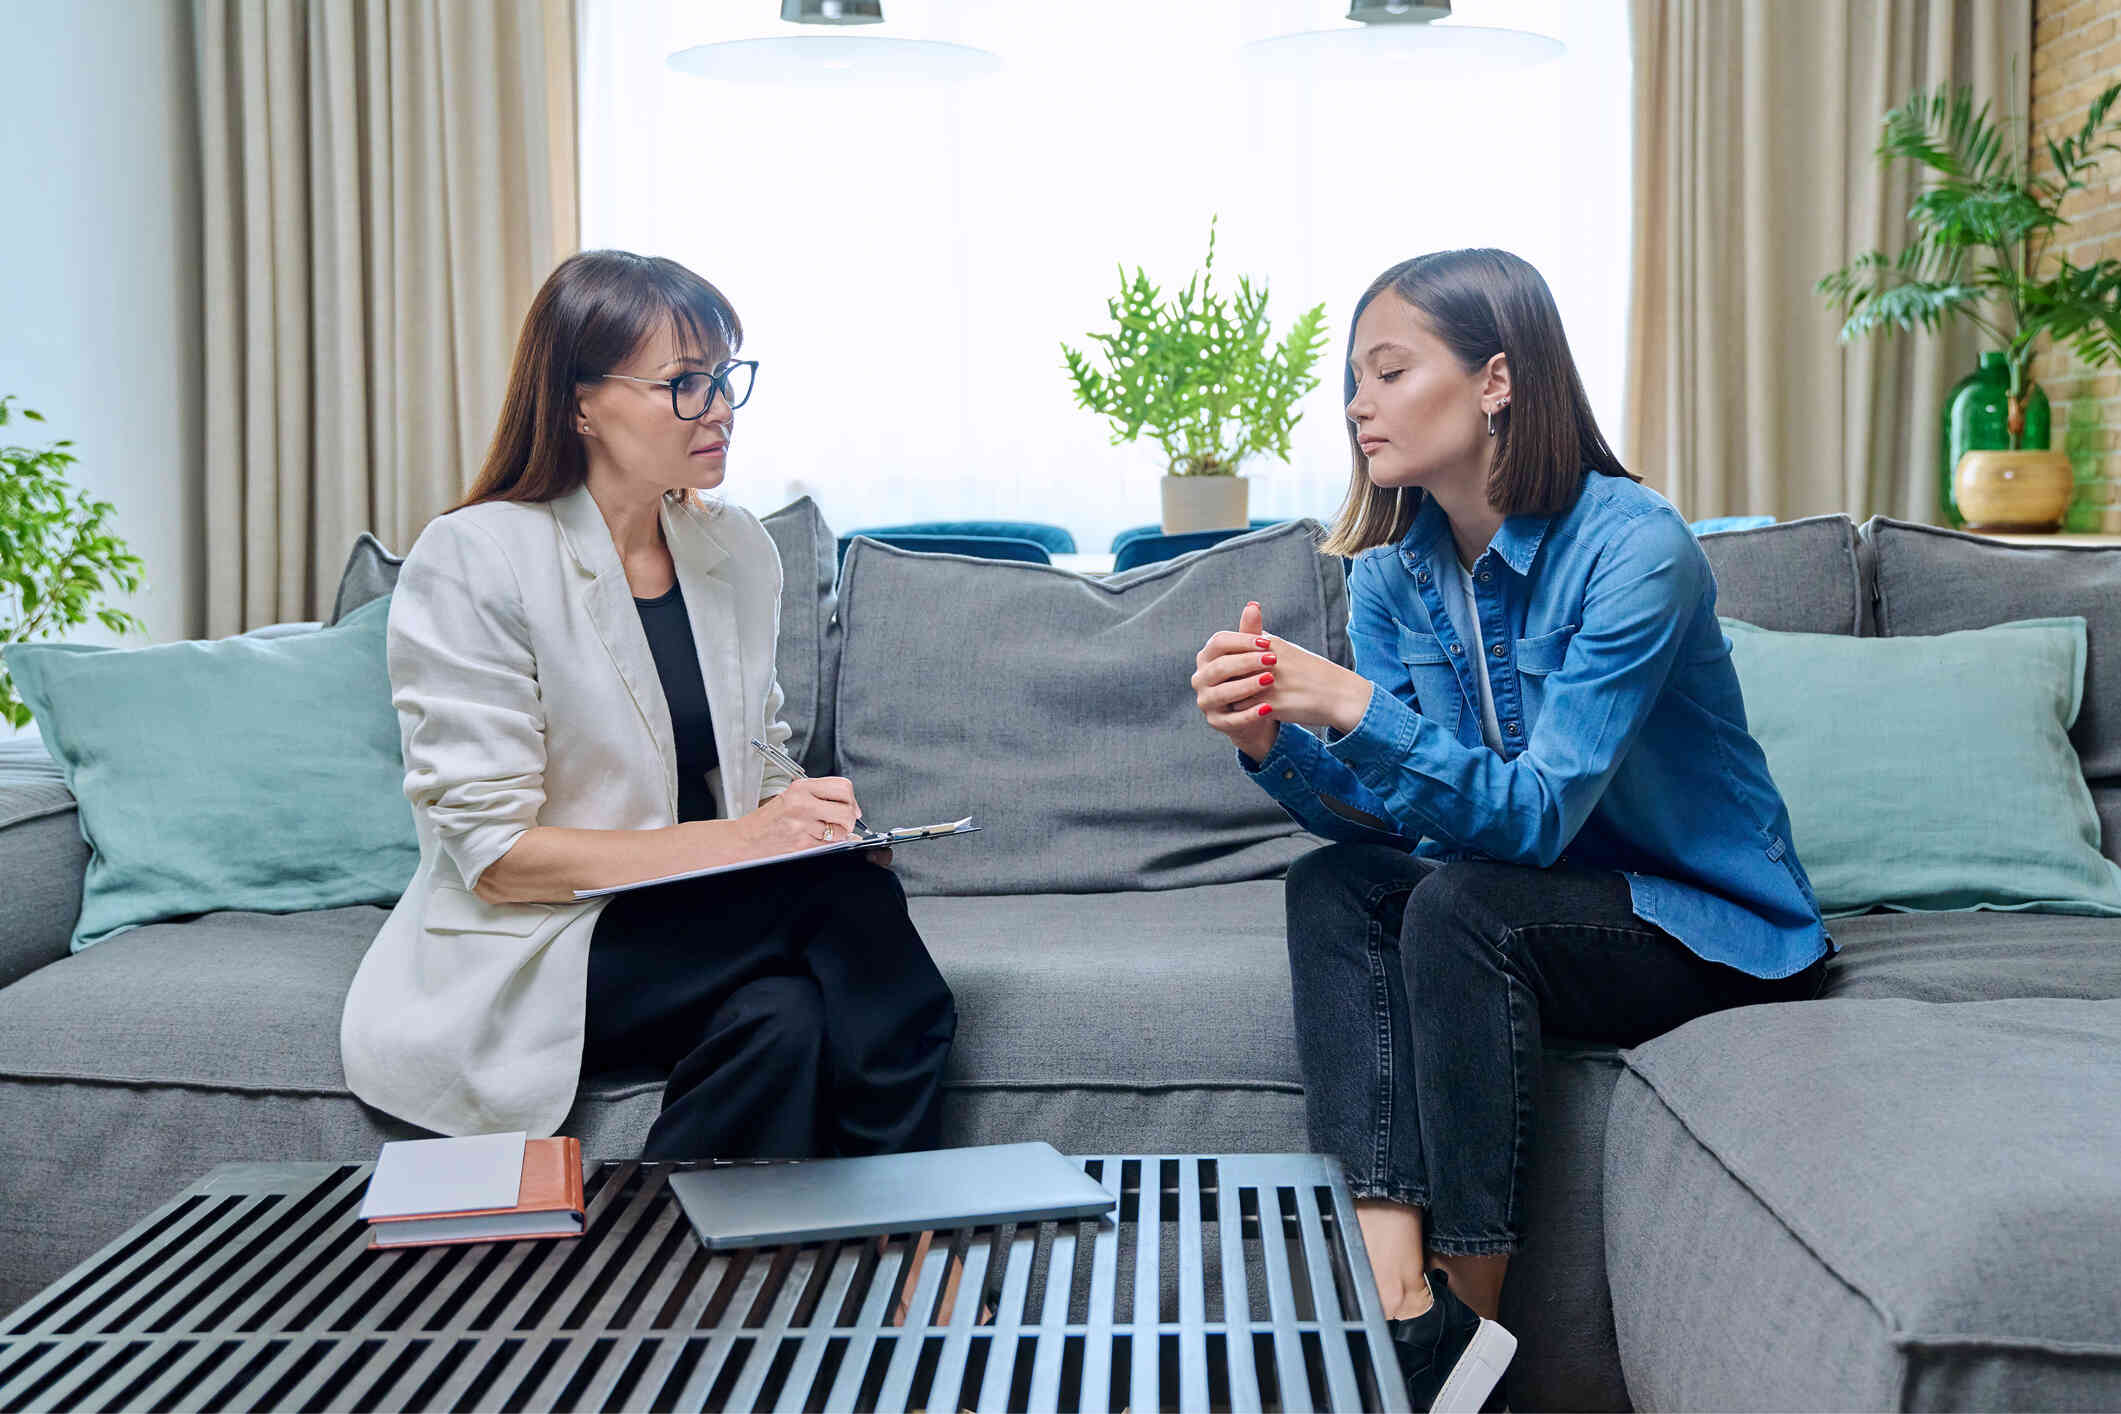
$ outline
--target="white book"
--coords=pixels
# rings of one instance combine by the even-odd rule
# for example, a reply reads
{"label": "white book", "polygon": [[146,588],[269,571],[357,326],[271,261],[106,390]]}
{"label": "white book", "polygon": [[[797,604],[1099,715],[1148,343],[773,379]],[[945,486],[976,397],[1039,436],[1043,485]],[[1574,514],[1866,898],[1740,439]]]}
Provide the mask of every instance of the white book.
{"label": "white book", "polygon": [[363,1220],[513,1208],[519,1202],[527,1133],[519,1132],[386,1143],[382,1147],[360,1214]]}

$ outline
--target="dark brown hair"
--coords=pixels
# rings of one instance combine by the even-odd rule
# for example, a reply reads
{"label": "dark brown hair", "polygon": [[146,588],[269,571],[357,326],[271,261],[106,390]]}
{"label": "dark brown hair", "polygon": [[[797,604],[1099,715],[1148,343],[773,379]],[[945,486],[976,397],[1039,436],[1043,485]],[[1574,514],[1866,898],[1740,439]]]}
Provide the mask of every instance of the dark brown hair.
{"label": "dark brown hair", "polygon": [[676,261],[615,250],[593,250],[570,255],[549,276],[533,300],[520,333],[498,424],[481,472],[457,509],[488,501],[545,502],[567,495],[585,482],[587,458],[575,425],[577,385],[595,380],[623,364],[644,341],[662,327],[675,326],[686,345],[714,357],[728,357],[742,346],[742,326],[728,300],[711,284]]}
{"label": "dark brown hair", "polygon": [[[1551,291],[1536,269],[1518,256],[1497,248],[1433,252],[1395,265],[1374,280],[1359,301],[1349,327],[1348,359],[1354,358],[1355,325],[1372,300],[1389,288],[1413,307],[1469,374],[1500,352],[1506,356],[1511,376],[1510,406],[1497,419],[1495,458],[1488,489],[1490,503],[1505,514],[1558,514],[1572,506],[1585,470],[1633,479],[1601,435],[1575,366]],[[1348,494],[1320,548],[1347,557],[1374,546],[1395,543],[1409,531],[1426,495],[1419,487],[1380,488],[1372,485],[1353,419],[1346,422],[1353,467]],[[1353,366],[1344,365],[1344,406],[1356,396]]]}

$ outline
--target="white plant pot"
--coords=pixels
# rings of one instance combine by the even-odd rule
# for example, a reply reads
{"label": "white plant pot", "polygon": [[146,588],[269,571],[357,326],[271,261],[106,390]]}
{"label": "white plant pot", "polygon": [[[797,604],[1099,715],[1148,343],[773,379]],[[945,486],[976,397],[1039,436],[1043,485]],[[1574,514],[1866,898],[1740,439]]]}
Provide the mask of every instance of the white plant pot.
{"label": "white plant pot", "polygon": [[1166,476],[1162,480],[1162,531],[1168,535],[1210,530],[1245,529],[1249,523],[1247,479],[1236,475]]}

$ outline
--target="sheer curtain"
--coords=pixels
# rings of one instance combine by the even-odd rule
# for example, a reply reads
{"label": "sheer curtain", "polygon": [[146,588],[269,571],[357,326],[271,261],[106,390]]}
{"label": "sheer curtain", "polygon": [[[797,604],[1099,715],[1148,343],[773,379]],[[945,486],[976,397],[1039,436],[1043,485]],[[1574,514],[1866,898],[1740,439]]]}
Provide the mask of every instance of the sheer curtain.
{"label": "sheer curtain", "polygon": [[1529,258],[1552,284],[1591,396],[1609,436],[1620,434],[1629,240],[1630,74],[1625,0],[1461,0],[1460,21],[1522,24],[1564,38],[1568,55],[1544,67],[1472,81],[1412,83],[1254,77],[1237,54],[1244,41],[1340,22],[1345,6],[1313,0],[891,1],[882,33],[974,43],[1003,59],[995,77],[916,89],[768,87],[702,80],[669,70],[664,57],[686,44],[777,32],[771,0],[581,0],[582,243],[673,256],[717,283],[739,310],[761,381],[739,418],[725,495],[760,512],[809,492],[837,530],[915,519],[1031,518],[1067,526],[1085,551],[1102,550],[1115,530],[1158,519],[1161,464],[1153,441],[1111,446],[1105,421],[1075,404],[1059,348],[1106,326],[1105,302],[1138,264],[1165,290],[1182,287],[1203,258],[1215,214],[1217,288],[1246,275],[1269,282],[1274,331],[1322,301],[1330,333],[1287,463],[1256,457],[1245,464],[1254,516],[1330,515],[1344,494],[1349,463],[1338,405],[1348,319],[1366,282],[1395,261],[1436,248],[1496,244]]}

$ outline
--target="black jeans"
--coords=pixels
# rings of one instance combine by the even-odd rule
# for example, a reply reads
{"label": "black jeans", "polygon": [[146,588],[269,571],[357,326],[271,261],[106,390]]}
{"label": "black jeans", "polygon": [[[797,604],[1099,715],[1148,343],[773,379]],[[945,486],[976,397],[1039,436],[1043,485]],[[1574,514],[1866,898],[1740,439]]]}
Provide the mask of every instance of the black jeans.
{"label": "black jeans", "polygon": [[842,854],[668,884],[615,895],[598,921],[589,956],[584,1071],[646,1065],[670,1071],[661,1111],[643,1146],[644,1159],[769,1158],[874,1154],[940,1147],[940,1088],[957,1021],[955,1002],[910,920],[897,876],[860,855]]}
{"label": "black jeans", "polygon": [[1524,1236],[1526,1163],[1545,1032],[1616,1045],[1635,1045],[1699,1015],[1733,1006],[1816,997],[1824,983],[1825,958],[1788,979],[1764,980],[1699,957],[1655,925],[1634,917],[1627,881],[1619,873],[1470,861],[1439,864],[1379,844],[1333,844],[1297,860],[1287,876],[1288,938],[1309,1140],[1314,1150],[1338,1157],[1357,1198],[1384,1198],[1426,1209],[1429,1250],[1450,1256],[1514,1252]]}

